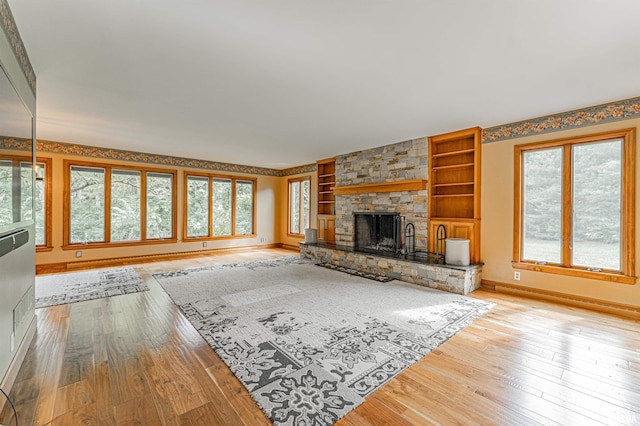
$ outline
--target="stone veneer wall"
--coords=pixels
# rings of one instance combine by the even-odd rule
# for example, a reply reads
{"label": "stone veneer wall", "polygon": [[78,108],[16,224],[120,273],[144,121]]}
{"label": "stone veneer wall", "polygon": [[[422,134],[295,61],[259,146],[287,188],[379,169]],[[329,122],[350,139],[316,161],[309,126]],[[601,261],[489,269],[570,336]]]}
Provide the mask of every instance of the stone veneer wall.
{"label": "stone veneer wall", "polygon": [[[336,186],[379,183],[419,179],[428,180],[428,139],[425,137],[367,150],[336,156]],[[422,191],[370,193],[365,194],[337,195],[335,202],[336,228],[336,244],[350,247],[354,247],[354,212],[397,212],[406,217],[406,221],[414,224],[416,231],[416,250],[427,250],[427,219],[428,215],[427,202],[427,190]]]}

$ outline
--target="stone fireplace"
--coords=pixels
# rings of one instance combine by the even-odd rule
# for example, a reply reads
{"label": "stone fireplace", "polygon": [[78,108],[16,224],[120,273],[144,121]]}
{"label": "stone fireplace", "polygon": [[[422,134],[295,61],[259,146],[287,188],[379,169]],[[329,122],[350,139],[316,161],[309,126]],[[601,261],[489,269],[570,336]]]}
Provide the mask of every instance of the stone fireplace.
{"label": "stone fireplace", "polygon": [[354,215],[354,250],[358,251],[374,253],[392,254],[396,253],[401,249],[402,243],[401,233],[402,231],[402,218],[398,213],[392,212],[356,212]]}
{"label": "stone fireplace", "polygon": [[[426,253],[428,233],[428,193],[425,182],[428,178],[427,138],[420,138],[368,150],[337,156],[335,166],[335,245],[300,243],[301,255],[318,263],[326,263],[366,273],[378,274],[408,282],[460,294],[466,294],[478,288],[481,280],[481,265],[463,266],[439,265],[436,259],[414,256],[398,255],[401,249]],[[404,226],[410,223],[411,241],[404,240]]]}
{"label": "stone fireplace", "polygon": [[[420,138],[368,150],[342,155],[336,157],[336,187],[341,187],[357,185],[364,186],[380,186],[416,180],[426,180],[428,176],[427,138]],[[413,223],[415,230],[415,250],[427,250],[428,193],[426,189],[412,190],[398,190],[389,185],[390,191],[369,192],[365,191],[355,194],[335,195],[336,244],[354,249],[356,248],[356,224],[354,212],[384,215],[391,213],[404,217],[406,223]]]}

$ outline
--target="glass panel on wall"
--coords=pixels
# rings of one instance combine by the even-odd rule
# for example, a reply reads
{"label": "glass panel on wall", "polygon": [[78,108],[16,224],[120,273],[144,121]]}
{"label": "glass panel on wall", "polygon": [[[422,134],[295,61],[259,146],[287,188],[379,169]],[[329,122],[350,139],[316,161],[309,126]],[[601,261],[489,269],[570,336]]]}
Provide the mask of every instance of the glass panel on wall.
{"label": "glass panel on wall", "polygon": [[310,179],[305,179],[303,180],[294,180],[289,182],[289,234],[303,234],[305,229],[309,227],[310,190]]}
{"label": "glass panel on wall", "polygon": [[33,175],[33,168],[31,162],[20,162],[20,188],[21,194],[20,199],[21,203],[20,207],[21,217],[21,221],[29,221],[33,219]]}
{"label": "glass panel on wall", "polygon": [[141,237],[141,175],[139,171],[119,170],[112,170],[111,177],[111,241],[139,241]]}
{"label": "glass panel on wall", "polygon": [[192,237],[209,236],[209,177],[187,176],[187,236]]}
{"label": "glass panel on wall", "polygon": [[70,206],[70,243],[103,242],[105,239],[105,170],[101,168],[96,168],[72,166],[71,171]]}
{"label": "glass panel on wall", "polygon": [[46,241],[45,211],[46,201],[45,181],[46,171],[46,167],[44,163],[37,163],[38,170],[36,174],[35,187],[35,228],[36,236],[35,245],[45,245]]}
{"label": "glass panel on wall", "polygon": [[301,181],[295,181],[290,183],[289,187],[290,207],[290,228],[289,232],[292,234],[300,234],[300,193]]}
{"label": "glass panel on wall", "polygon": [[621,270],[621,234],[622,140],[583,144],[573,146],[573,219],[572,264],[585,267]]}
{"label": "glass panel on wall", "polygon": [[147,189],[146,236],[149,239],[173,238],[172,218],[173,200],[173,175],[161,173],[147,173],[147,180],[146,191]]}
{"label": "glass panel on wall", "polygon": [[13,217],[12,182],[13,182],[12,171],[13,170],[12,161],[0,161],[0,225],[10,224],[14,222]]}
{"label": "glass panel on wall", "polygon": [[302,217],[300,233],[303,234],[305,229],[309,228],[310,208],[310,180],[302,180],[302,192],[301,199]]}
{"label": "glass panel on wall", "polygon": [[542,149],[523,153],[523,207],[522,223],[523,229],[522,258],[528,260],[561,264],[562,258],[562,198],[563,186],[562,182],[563,162],[562,148],[552,148],[550,149]]}
{"label": "glass panel on wall", "polygon": [[215,178],[213,181],[213,236],[224,236],[231,235],[232,231],[232,181],[229,179],[223,179]]}
{"label": "glass panel on wall", "polygon": [[21,188],[23,192],[22,199],[23,206],[22,210],[23,220],[31,220],[31,205],[32,193],[35,198],[35,245],[44,245],[46,240],[45,229],[45,184],[44,177],[46,174],[45,163],[36,163],[35,176],[35,192],[31,192],[31,184],[32,168],[30,162],[21,162],[21,177],[23,184]]}
{"label": "glass panel on wall", "polygon": [[244,235],[253,233],[253,181],[244,181],[238,180],[236,183],[236,235]]}

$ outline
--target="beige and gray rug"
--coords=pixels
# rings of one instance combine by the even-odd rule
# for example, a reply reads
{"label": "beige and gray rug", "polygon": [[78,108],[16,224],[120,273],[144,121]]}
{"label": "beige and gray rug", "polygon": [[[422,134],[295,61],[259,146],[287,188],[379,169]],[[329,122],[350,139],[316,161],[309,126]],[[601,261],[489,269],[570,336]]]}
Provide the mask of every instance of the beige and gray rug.
{"label": "beige and gray rug", "polygon": [[148,286],[132,267],[110,269],[95,270],[37,276],[35,285],[36,301],[35,307],[39,308],[88,300],[138,292],[148,290]]}
{"label": "beige and gray rug", "polygon": [[296,257],[208,267],[153,275],[187,318],[245,386],[260,406],[275,424],[318,425],[332,424],[364,401],[366,397],[491,308],[490,303],[397,281],[384,283],[320,267]]}

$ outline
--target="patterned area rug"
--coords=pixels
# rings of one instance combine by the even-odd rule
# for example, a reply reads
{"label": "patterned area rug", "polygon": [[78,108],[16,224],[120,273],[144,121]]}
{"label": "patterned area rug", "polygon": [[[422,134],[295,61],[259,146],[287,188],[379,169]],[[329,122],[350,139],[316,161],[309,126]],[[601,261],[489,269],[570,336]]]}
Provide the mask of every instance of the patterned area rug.
{"label": "patterned area rug", "polygon": [[36,308],[78,302],[88,300],[144,291],[149,289],[144,281],[131,266],[123,268],[85,271],[70,273],[37,276],[35,288],[36,296]]}
{"label": "patterned area rug", "polygon": [[320,267],[297,257],[200,268],[153,275],[184,314],[244,385],[272,421],[278,425],[324,425],[333,423],[363,402],[366,397],[491,308],[486,302],[396,281],[382,283]]}

